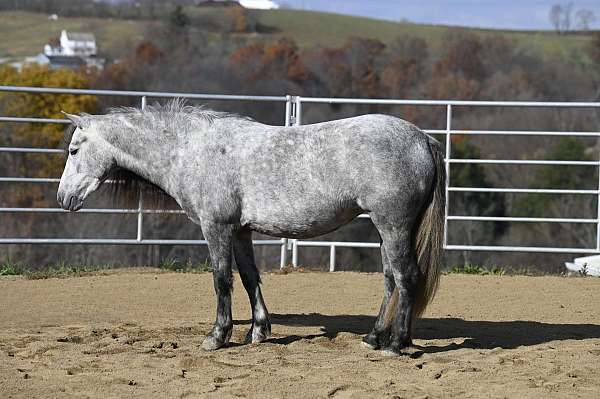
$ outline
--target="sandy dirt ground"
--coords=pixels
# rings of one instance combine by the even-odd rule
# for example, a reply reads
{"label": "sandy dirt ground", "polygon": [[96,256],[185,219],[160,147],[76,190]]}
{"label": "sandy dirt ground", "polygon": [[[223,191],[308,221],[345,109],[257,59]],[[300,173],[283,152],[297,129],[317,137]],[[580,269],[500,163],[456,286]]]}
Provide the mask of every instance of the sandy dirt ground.
{"label": "sandy dirt ground", "polygon": [[527,277],[444,275],[438,295],[417,328],[415,343],[422,349],[411,357],[390,358],[361,346],[361,336],[370,330],[383,292],[381,274],[337,273],[264,274],[264,294],[273,317],[273,336],[268,342],[255,345],[242,345],[250,313],[245,293],[236,275],[234,310],[236,325],[230,347],[214,352],[204,352],[199,348],[203,335],[209,331],[215,313],[211,274],[175,274],[135,270],[100,276],[39,280],[0,278],[0,398],[81,398],[90,397],[151,398],[184,397],[232,398],[257,397],[280,398],[531,398],[600,397],[600,278]]}

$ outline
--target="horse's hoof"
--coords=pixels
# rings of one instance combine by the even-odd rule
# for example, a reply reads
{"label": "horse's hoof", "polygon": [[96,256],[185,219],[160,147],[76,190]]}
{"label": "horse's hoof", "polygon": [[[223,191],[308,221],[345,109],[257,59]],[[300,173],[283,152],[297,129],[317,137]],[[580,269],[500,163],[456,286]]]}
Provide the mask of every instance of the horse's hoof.
{"label": "horse's hoof", "polygon": [[225,345],[224,344],[219,342],[215,337],[211,336],[207,336],[204,340],[201,346],[202,349],[206,351],[213,351],[218,349]]}
{"label": "horse's hoof", "polygon": [[379,341],[377,336],[372,333],[367,335],[362,338],[362,344],[366,347],[370,349],[374,349],[375,350],[380,348],[380,346]]}
{"label": "horse's hoof", "polygon": [[260,331],[262,332],[253,332],[252,335],[252,343],[254,344],[263,342],[269,338],[270,334],[269,332],[264,332]]}
{"label": "horse's hoof", "polygon": [[390,348],[385,348],[387,349],[382,349],[381,352],[382,355],[388,357],[398,357],[402,354]]}
{"label": "horse's hoof", "polygon": [[255,344],[263,342],[269,338],[270,336],[270,331],[263,331],[259,329],[258,330],[253,328],[251,328],[246,335],[245,340],[246,345],[247,344],[251,344],[249,343]]}
{"label": "horse's hoof", "polygon": [[420,357],[425,353],[419,349],[412,346],[407,346],[397,349],[392,347],[384,348],[381,351],[383,356],[392,357],[406,356],[415,359]]}
{"label": "horse's hoof", "polygon": [[369,343],[363,340],[362,342],[361,342],[363,346],[367,348],[372,350],[376,350],[378,348]]}

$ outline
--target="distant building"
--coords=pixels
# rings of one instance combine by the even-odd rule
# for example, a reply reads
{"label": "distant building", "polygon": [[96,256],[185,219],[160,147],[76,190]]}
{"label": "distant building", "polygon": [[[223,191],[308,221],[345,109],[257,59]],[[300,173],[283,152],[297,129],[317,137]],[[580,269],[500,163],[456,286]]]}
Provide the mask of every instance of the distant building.
{"label": "distant building", "polygon": [[239,2],[243,7],[251,9],[278,9],[279,5],[275,2],[270,0],[240,0]]}
{"label": "distant building", "polygon": [[231,0],[200,0],[195,3],[199,6],[210,7],[208,6],[218,7],[222,7],[241,6],[245,8],[252,9],[278,9],[279,5],[275,2],[270,0],[239,0],[235,1]]}
{"label": "distant building", "polygon": [[44,45],[44,54],[48,56],[70,56],[91,57],[96,56],[97,50],[95,36],[91,33],[85,33],[67,32],[66,30],[62,30],[59,40],[58,46],[52,44],[52,43]]}
{"label": "distant building", "polygon": [[104,66],[105,60],[97,57],[97,47],[95,37],[92,33],[85,33],[69,32],[62,30],[60,37],[51,39],[50,43],[44,45],[43,52],[35,56],[25,58],[23,62],[13,62],[10,65],[20,70],[25,64],[33,64],[46,65],[52,69],[66,68],[73,69],[78,69],[84,67],[95,67],[101,70]]}
{"label": "distant building", "polygon": [[197,6],[202,7],[240,7],[240,3],[238,1],[232,0],[198,0],[196,3]]}

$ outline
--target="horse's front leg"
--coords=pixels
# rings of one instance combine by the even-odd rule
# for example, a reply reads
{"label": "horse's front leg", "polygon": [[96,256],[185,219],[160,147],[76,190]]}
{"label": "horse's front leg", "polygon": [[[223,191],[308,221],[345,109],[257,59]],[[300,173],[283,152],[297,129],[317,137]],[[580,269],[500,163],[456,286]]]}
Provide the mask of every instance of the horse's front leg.
{"label": "horse's front leg", "polygon": [[202,344],[203,350],[215,350],[226,345],[229,341],[233,327],[231,304],[232,278],[232,235],[235,228],[231,225],[202,221],[201,225],[204,236],[208,243],[209,251],[213,267],[213,273],[214,287],[217,298],[217,305],[216,320],[213,328]]}
{"label": "horse's front leg", "polygon": [[252,240],[252,234],[251,230],[241,229],[234,234],[234,255],[242,282],[248,294],[252,310],[252,325],[246,337],[246,343],[258,343],[264,341],[270,336],[271,330],[271,325],[268,311],[264,302],[260,286],[260,276],[255,261]]}

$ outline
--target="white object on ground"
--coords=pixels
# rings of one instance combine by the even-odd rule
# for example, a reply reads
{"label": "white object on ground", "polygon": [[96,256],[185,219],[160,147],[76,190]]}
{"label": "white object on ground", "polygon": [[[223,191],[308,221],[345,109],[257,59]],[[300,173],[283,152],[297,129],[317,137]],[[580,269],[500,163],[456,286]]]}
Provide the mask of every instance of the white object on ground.
{"label": "white object on ground", "polygon": [[585,269],[587,275],[596,276],[600,276],[600,255],[594,255],[590,256],[575,258],[573,262],[565,262],[565,265],[568,270],[575,272],[581,272]]}

